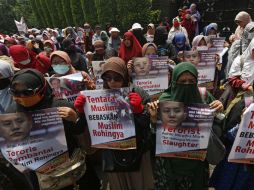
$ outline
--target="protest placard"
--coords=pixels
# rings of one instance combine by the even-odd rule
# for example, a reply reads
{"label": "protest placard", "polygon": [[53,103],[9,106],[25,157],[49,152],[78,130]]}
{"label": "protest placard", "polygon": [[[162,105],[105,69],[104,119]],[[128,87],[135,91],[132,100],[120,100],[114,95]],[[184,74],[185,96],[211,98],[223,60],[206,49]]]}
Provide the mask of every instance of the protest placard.
{"label": "protest placard", "polygon": [[44,173],[54,168],[58,165],[64,162],[68,159],[68,152],[63,123],[61,118],[58,113],[57,108],[51,108],[49,109],[39,110],[37,111],[24,113],[24,112],[19,113],[1,114],[0,117],[0,141],[1,151],[3,155],[8,161],[14,165],[20,165],[27,168]]}
{"label": "protest placard", "polygon": [[46,79],[51,87],[53,91],[54,96],[57,98],[61,99],[65,99],[69,102],[73,103],[78,95],[80,95],[80,91],[87,89],[84,83],[84,82],[79,81],[79,75],[78,76],[77,74],[73,75],[73,80],[71,75],[70,75],[63,77],[46,77]]}
{"label": "protest placard", "polygon": [[165,157],[176,157],[189,159],[204,160],[206,156],[206,151],[211,130],[213,121],[213,113],[209,106],[204,104],[200,104],[186,105],[180,102],[164,101],[159,103],[159,119],[157,124],[156,137],[156,156]]}
{"label": "protest placard", "polygon": [[93,72],[96,79],[96,89],[102,89],[103,87],[103,80],[101,78],[102,71],[103,67],[106,62],[104,61],[92,61]]}
{"label": "protest placard", "polygon": [[197,66],[196,67],[198,71],[198,85],[201,87],[205,87],[208,89],[213,89],[214,87],[215,74],[216,66],[216,52],[212,50],[205,50],[203,51],[185,51],[183,60],[189,62],[190,62]]}
{"label": "protest placard", "polygon": [[92,147],[108,149],[119,149],[123,150],[128,149],[136,149],[135,126],[133,118],[133,114],[130,108],[128,101],[129,88],[120,88],[122,89],[100,90],[87,91],[83,91],[80,93],[86,96],[86,103],[84,107],[86,117],[90,134]]}
{"label": "protest placard", "polygon": [[209,38],[208,36],[209,44],[209,50],[214,51],[217,53],[218,53],[222,52],[224,48],[225,38],[226,37],[218,37],[210,36]]}
{"label": "protest placard", "polygon": [[249,164],[254,164],[254,139],[253,141],[254,135],[254,103],[252,103],[246,110],[243,114],[242,119],[237,132],[236,137],[229,155],[228,160],[230,162],[240,163]]}
{"label": "protest placard", "polygon": [[134,58],[133,61],[133,84],[143,89],[151,96],[158,94],[159,94],[168,88],[169,79],[168,78],[168,68],[169,70],[168,62],[168,58],[166,57],[160,57],[153,56],[149,57],[144,57]]}

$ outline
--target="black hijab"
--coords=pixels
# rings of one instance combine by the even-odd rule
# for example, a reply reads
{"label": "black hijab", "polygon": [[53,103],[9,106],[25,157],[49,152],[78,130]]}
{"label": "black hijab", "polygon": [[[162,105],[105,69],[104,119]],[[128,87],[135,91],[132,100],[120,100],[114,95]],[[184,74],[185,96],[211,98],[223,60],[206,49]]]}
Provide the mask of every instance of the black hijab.
{"label": "black hijab", "polygon": [[46,109],[51,102],[52,104],[53,97],[52,90],[48,83],[44,77],[43,74],[38,71],[34,69],[22,69],[15,74],[11,82],[10,88],[13,89],[15,89],[15,85],[18,84],[23,84],[28,88],[35,90],[37,87],[39,92],[42,88],[46,88],[43,92],[42,90],[43,95],[44,95],[41,101],[35,105],[31,107],[25,107],[17,103],[16,102],[17,107],[17,111],[29,111],[42,109]]}
{"label": "black hijab", "polygon": [[158,26],[156,29],[154,37],[154,42],[157,46],[166,44],[167,42],[168,35],[167,30],[165,26]]}

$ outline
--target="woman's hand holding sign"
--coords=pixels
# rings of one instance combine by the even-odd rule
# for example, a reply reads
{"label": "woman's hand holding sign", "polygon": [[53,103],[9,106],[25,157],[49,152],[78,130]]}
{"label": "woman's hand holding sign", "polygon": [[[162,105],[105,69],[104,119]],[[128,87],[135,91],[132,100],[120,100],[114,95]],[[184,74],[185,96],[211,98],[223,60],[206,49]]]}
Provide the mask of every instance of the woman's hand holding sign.
{"label": "woman's hand holding sign", "polygon": [[142,113],[144,109],[144,106],[142,104],[142,100],[141,96],[138,93],[132,92],[130,93],[129,94],[130,106],[131,104],[132,108],[133,113]]}
{"label": "woman's hand holding sign", "polygon": [[84,105],[86,102],[86,97],[83,95],[81,95],[77,97],[74,103],[74,106],[79,113],[84,113]]}
{"label": "woman's hand holding sign", "polygon": [[73,123],[77,123],[76,122],[78,118],[78,116],[76,112],[72,109],[68,107],[59,107],[58,110],[58,112],[61,118],[66,120],[68,121],[72,121]]}
{"label": "woman's hand holding sign", "polygon": [[159,100],[157,100],[153,102],[147,104],[148,106],[148,111],[149,109],[151,123],[155,124],[157,121],[157,112]]}
{"label": "woman's hand holding sign", "polygon": [[220,112],[224,111],[224,107],[222,103],[218,100],[216,100],[211,103],[209,104],[211,105],[209,105],[211,109],[215,109],[216,112]]}

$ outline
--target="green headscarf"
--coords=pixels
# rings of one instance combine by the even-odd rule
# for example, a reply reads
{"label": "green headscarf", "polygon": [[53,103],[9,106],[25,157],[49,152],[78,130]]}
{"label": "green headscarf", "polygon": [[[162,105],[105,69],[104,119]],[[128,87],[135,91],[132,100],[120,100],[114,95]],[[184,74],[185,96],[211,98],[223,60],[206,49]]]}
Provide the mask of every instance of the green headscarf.
{"label": "green headscarf", "polygon": [[[182,189],[199,190],[204,190],[208,180],[207,175],[207,163],[197,160],[193,160],[177,158],[165,158],[161,157],[156,159],[155,170],[155,177],[156,181],[155,186],[159,189],[163,190],[170,189],[172,190],[181,189],[179,186],[183,186]],[[197,84],[177,84],[178,79],[182,73],[187,72],[191,73],[196,79],[198,82],[198,72],[195,66],[191,63],[186,62],[182,62],[176,66],[173,70],[172,77],[172,81],[170,87],[160,96],[159,101],[175,101],[184,102],[185,104],[196,103],[202,103],[202,100]]]}
{"label": "green headscarf", "polygon": [[184,102],[185,104],[198,103],[202,103],[202,100],[197,84],[178,84],[177,81],[180,76],[185,72],[188,72],[192,74],[196,79],[197,82],[198,80],[198,72],[196,68],[192,63],[186,62],[182,62],[174,67],[172,75],[172,79],[170,87],[160,96],[159,101],[175,101]]}

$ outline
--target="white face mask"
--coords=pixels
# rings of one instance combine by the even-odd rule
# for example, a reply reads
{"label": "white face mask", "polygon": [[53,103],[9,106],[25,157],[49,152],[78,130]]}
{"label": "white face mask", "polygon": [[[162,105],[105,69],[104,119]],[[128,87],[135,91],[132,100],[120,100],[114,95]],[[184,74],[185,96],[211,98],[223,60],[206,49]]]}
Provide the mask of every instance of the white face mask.
{"label": "white face mask", "polygon": [[58,65],[52,65],[52,67],[55,72],[55,73],[59,74],[63,75],[61,74],[66,74],[69,70],[70,69],[68,65],[64,64],[60,64]]}
{"label": "white face mask", "polygon": [[195,48],[199,51],[209,50],[208,49],[208,47],[206,46],[199,46]]}
{"label": "white face mask", "polygon": [[26,65],[30,63],[31,61],[29,57],[27,60],[22,61],[18,62],[23,65]]}

